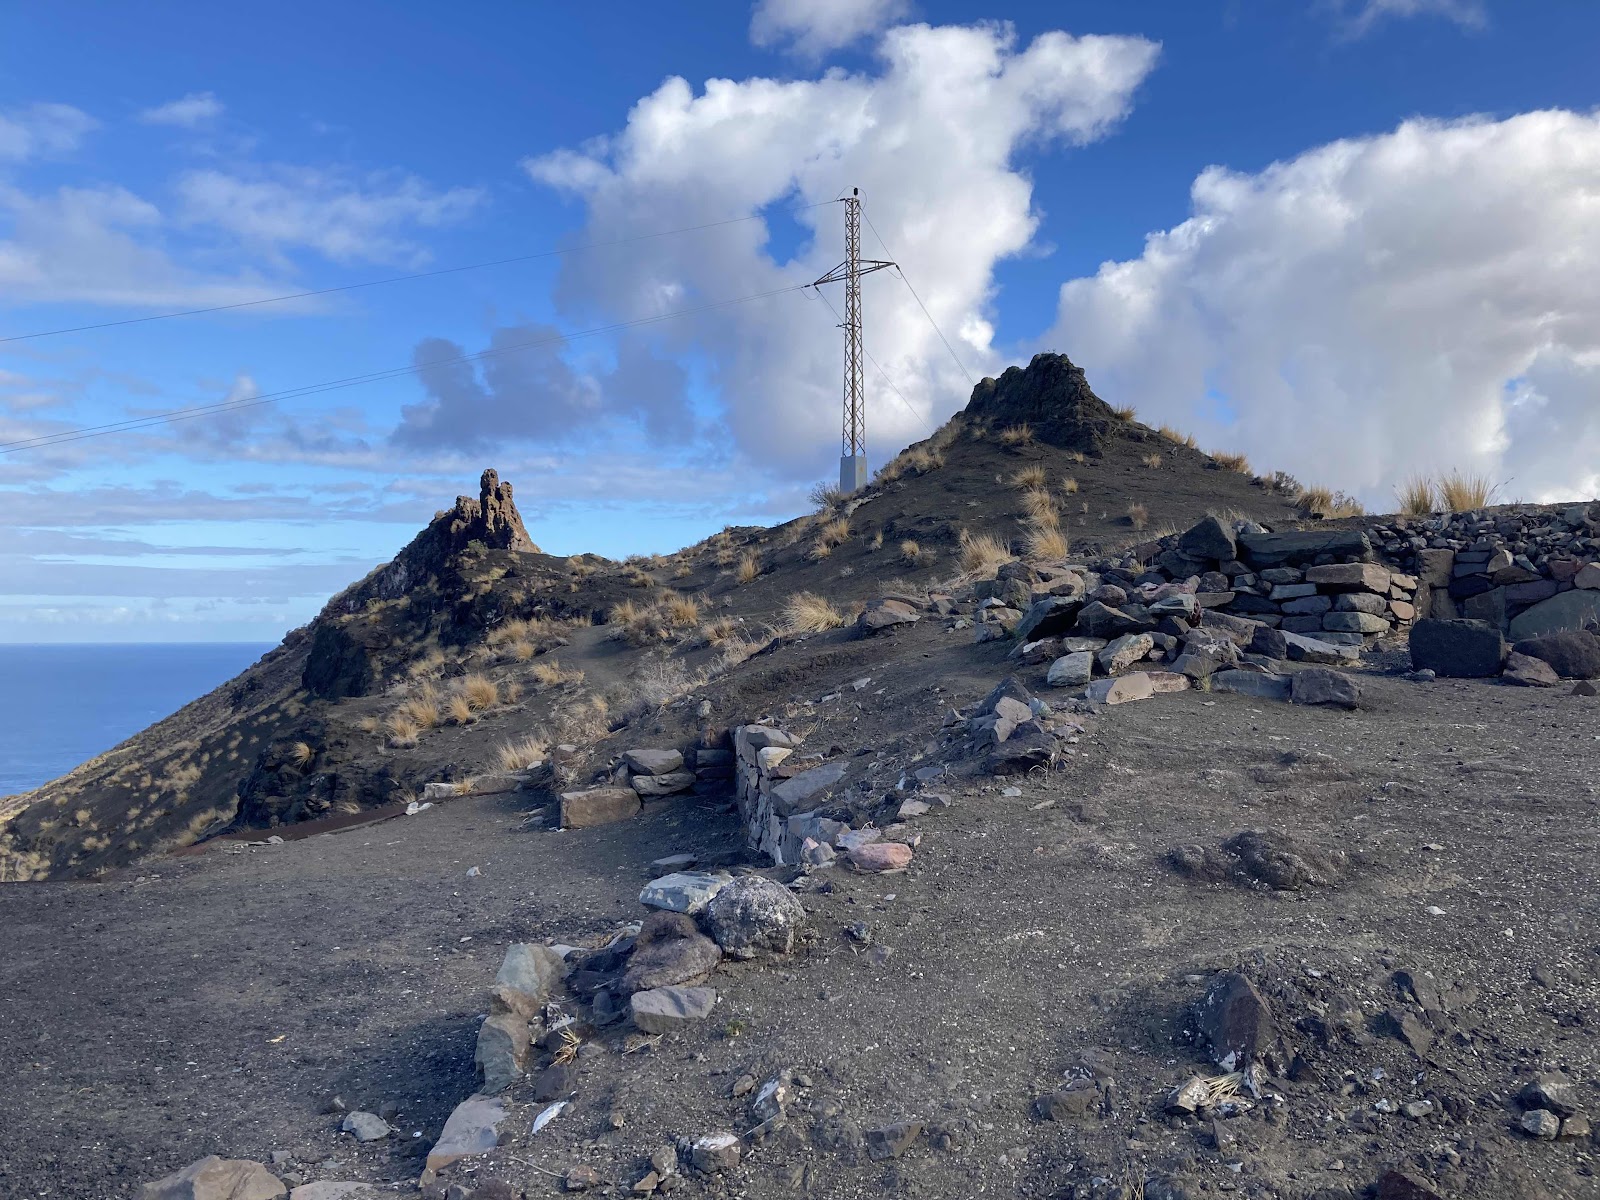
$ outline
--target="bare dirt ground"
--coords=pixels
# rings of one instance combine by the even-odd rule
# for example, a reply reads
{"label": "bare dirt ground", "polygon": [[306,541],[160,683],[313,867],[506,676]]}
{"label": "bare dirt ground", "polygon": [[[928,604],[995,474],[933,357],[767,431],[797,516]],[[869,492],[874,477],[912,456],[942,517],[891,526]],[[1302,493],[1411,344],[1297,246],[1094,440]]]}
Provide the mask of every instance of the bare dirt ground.
{"label": "bare dirt ground", "polygon": [[[1349,714],[1197,692],[1163,696],[1094,718],[1065,769],[1019,781],[987,780],[946,790],[954,803],[917,821],[926,834],[904,875],[819,874],[803,890],[812,937],[790,960],[722,966],[714,1018],[627,1054],[626,1026],[601,1031],[581,1054],[575,1102],[536,1136],[531,1084],[517,1085],[502,1148],[478,1167],[536,1195],[554,1194],[569,1167],[588,1163],[622,1195],[674,1138],[756,1125],[733,1082],[793,1068],[803,1083],[788,1122],[747,1139],[744,1162],[728,1176],[683,1182],[687,1194],[960,1197],[1206,1196],[1321,1198],[1361,1195],[1387,1166],[1411,1165],[1451,1197],[1600,1197],[1593,1141],[1536,1142],[1517,1132],[1516,1092],[1538,1069],[1566,1069],[1587,1112],[1600,1111],[1600,961],[1596,700],[1479,682],[1411,683],[1381,660],[1365,672],[1369,707]],[[472,1052],[486,987],[507,944],[527,940],[589,941],[644,913],[635,899],[655,857],[686,850],[711,859],[740,849],[732,816],[691,797],[624,825],[556,834],[514,797],[459,800],[419,815],[282,845],[149,861],[105,882],[50,882],[0,889],[0,1194],[26,1199],[120,1196],[207,1153],[257,1159],[288,1150],[301,1179],[371,1179],[408,1196],[447,1113],[474,1088]],[[944,704],[975,701],[1001,672],[1004,647],[974,647],[927,622],[909,631],[886,687],[805,709],[812,747],[902,757],[923,740]],[[1238,966],[1260,985],[1301,1065],[1248,1111],[1217,1124],[1163,1113],[1165,1095],[1192,1073],[1214,1071],[1186,1036],[1186,1016],[1214,972]],[[1215,843],[1245,828],[1285,831],[1352,857],[1349,878],[1331,886],[1277,893],[1185,879],[1164,861],[1172,846]],[[1387,1031],[1398,968],[1431,976],[1449,1011],[1420,1053]],[[397,1137],[358,1148],[324,1109],[332,1093],[363,1109],[398,1104]],[[1038,1121],[1032,1102],[1089,1068],[1101,1078],[1099,1108],[1072,1120]],[[863,1133],[901,1119],[927,1126],[903,1158],[872,1161]],[[808,665],[803,686],[814,700],[838,681]],[[1420,1120],[1395,1111],[1414,1099],[1434,1105]],[[831,672],[849,678],[844,643]]]}

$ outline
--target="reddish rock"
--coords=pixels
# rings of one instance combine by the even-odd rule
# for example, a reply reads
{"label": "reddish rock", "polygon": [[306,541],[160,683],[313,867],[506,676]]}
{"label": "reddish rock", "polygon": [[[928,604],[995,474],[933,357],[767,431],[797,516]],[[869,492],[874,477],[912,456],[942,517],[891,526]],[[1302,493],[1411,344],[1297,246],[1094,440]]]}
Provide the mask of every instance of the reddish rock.
{"label": "reddish rock", "polygon": [[849,851],[849,861],[860,870],[878,873],[905,869],[912,860],[913,852],[909,846],[895,842],[875,842],[859,846]]}

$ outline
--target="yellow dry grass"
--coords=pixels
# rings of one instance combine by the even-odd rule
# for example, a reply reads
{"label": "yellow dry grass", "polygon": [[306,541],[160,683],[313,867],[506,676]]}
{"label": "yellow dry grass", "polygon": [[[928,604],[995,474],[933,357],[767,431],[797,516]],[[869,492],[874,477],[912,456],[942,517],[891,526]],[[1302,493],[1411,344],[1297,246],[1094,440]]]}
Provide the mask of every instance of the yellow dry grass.
{"label": "yellow dry grass", "polygon": [[1147,507],[1141,503],[1134,502],[1128,506],[1126,512],[1127,519],[1135,530],[1144,530],[1149,524],[1149,513]]}
{"label": "yellow dry grass", "polygon": [[1013,487],[1026,490],[1039,490],[1046,487],[1047,478],[1045,468],[1039,463],[1020,469],[1013,474],[1010,481]]}
{"label": "yellow dry grass", "polygon": [[1031,560],[1042,562],[1058,562],[1066,559],[1070,553],[1070,540],[1055,521],[1035,523],[1024,536],[1024,544],[1027,557]]}
{"label": "yellow dry grass", "polygon": [[458,683],[458,691],[474,710],[482,710],[494,707],[500,701],[500,689],[493,679],[480,673],[472,673],[461,677]]}
{"label": "yellow dry grass", "polygon": [[1033,521],[1050,521],[1056,519],[1056,507],[1054,499],[1049,492],[1040,487],[1023,493],[1023,508],[1027,519]]}
{"label": "yellow dry grass", "polygon": [[584,682],[585,674],[581,669],[564,667],[557,661],[547,659],[535,665],[530,672],[530,677],[537,687],[548,688],[569,684],[576,684]]}
{"label": "yellow dry grass", "polygon": [[1009,447],[1017,447],[1032,444],[1035,438],[1034,432],[1029,424],[1025,423],[1005,428],[997,435],[997,439],[1001,445]]}
{"label": "yellow dry grass", "polygon": [[541,764],[546,756],[547,750],[544,741],[536,735],[530,734],[519,738],[506,741],[499,746],[497,752],[497,761],[501,771],[512,772],[522,771]]}
{"label": "yellow dry grass", "polygon": [[736,635],[740,624],[737,618],[730,615],[723,615],[706,622],[701,628],[701,640],[708,645],[715,645],[721,643]]}
{"label": "yellow dry grass", "polygon": [[844,623],[845,617],[827,598],[810,592],[801,592],[790,597],[783,607],[783,631],[790,635],[819,633],[838,627]]}
{"label": "yellow dry grass", "polygon": [[681,628],[693,626],[699,623],[700,615],[700,606],[693,598],[673,594],[666,600],[664,606],[666,618],[671,625]]}
{"label": "yellow dry grass", "polygon": [[1079,491],[1079,482],[1075,476],[1065,476],[1061,482],[1061,489],[1064,495],[1076,495]]}
{"label": "yellow dry grass", "polygon": [[414,721],[399,711],[390,715],[386,722],[386,728],[389,735],[389,745],[397,747],[409,747],[417,744],[422,728]]}
{"label": "yellow dry grass", "polygon": [[1439,477],[1436,484],[1439,496],[1445,509],[1452,512],[1466,512],[1487,507],[1496,488],[1488,477],[1470,473],[1457,469]]}
{"label": "yellow dry grass", "polygon": [[1251,474],[1251,468],[1247,456],[1241,453],[1215,452],[1211,456],[1216,463],[1224,469],[1247,475]]}
{"label": "yellow dry grass", "polygon": [[960,562],[963,573],[977,576],[991,574],[1013,557],[1007,543],[994,534],[974,534],[964,528],[959,535]]}
{"label": "yellow dry grass", "polygon": [[1136,416],[1136,408],[1132,405],[1113,407],[1111,411],[1118,420],[1125,422],[1131,422]]}
{"label": "yellow dry grass", "polygon": [[1407,478],[1396,490],[1401,514],[1412,516],[1426,516],[1438,511],[1440,500],[1436,487],[1432,479],[1424,475],[1417,475]]}
{"label": "yellow dry grass", "polygon": [[1142,456],[1140,460],[1143,466],[1150,469],[1156,469],[1161,467],[1164,461],[1163,456],[1159,453],[1153,453]]}
{"label": "yellow dry grass", "polygon": [[746,551],[739,560],[735,575],[736,581],[740,584],[747,584],[755,580],[761,573],[760,559],[757,553],[753,551]]}
{"label": "yellow dry grass", "polygon": [[818,540],[831,548],[842,544],[849,539],[851,530],[848,518],[840,517],[828,521],[821,525],[818,531]]}
{"label": "yellow dry grass", "polygon": [[931,565],[935,558],[934,553],[921,547],[919,543],[911,538],[900,541],[899,553],[902,560],[908,567],[921,568]]}
{"label": "yellow dry grass", "polygon": [[443,706],[443,711],[448,720],[461,725],[469,724],[476,720],[476,714],[464,695],[456,693],[447,698]]}
{"label": "yellow dry grass", "polygon": [[289,761],[298,769],[303,770],[310,765],[316,755],[314,750],[306,741],[296,741],[289,749]]}

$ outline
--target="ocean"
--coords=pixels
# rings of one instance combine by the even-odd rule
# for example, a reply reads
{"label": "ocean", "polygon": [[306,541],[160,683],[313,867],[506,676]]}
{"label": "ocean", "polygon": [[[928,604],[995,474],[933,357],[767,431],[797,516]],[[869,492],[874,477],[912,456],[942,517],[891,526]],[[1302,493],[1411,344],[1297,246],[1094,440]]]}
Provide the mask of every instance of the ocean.
{"label": "ocean", "polygon": [[101,753],[227,681],[271,649],[271,645],[248,643],[114,644],[36,645],[0,644],[0,796],[30,790]]}

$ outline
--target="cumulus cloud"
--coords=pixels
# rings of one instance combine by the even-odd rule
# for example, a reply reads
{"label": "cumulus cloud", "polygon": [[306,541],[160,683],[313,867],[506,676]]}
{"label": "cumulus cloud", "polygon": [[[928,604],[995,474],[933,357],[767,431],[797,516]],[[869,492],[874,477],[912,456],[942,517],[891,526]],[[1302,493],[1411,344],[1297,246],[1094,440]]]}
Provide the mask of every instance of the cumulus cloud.
{"label": "cumulus cloud", "polygon": [[139,113],[139,120],[147,124],[164,125],[192,129],[200,128],[219,118],[224,110],[224,106],[211,91],[188,94],[176,100],[144,110]]}
{"label": "cumulus cloud", "polygon": [[818,57],[885,28],[907,15],[911,6],[908,0],[759,0],[753,12],[750,30],[751,41],[760,46],[788,45],[798,55]]}
{"label": "cumulus cloud", "polygon": [[226,231],[250,248],[276,255],[292,249],[309,248],[336,262],[419,262],[425,257],[422,247],[404,235],[413,228],[439,228],[459,221],[474,211],[485,198],[479,189],[458,187],[439,190],[406,173],[377,172],[358,177],[312,167],[278,165],[257,167],[244,174],[208,169],[184,173],[176,183],[184,221]]}
{"label": "cumulus cloud", "polygon": [[1425,16],[1442,17],[1469,28],[1480,28],[1487,24],[1487,13],[1483,0],[1353,0],[1333,0],[1337,7],[1347,15],[1350,31],[1355,36],[1360,36],[1385,19]]}
{"label": "cumulus cloud", "polygon": [[1193,183],[1191,219],[1148,238],[1143,254],[1064,285],[1049,345],[1071,353],[1105,397],[1137,406],[1143,418],[1193,430],[1206,445],[1243,450],[1262,468],[1284,468],[1303,479],[1357,490],[1378,507],[1393,506],[1392,487],[1410,472],[1463,466],[1508,482],[1503,494],[1532,500],[1593,496],[1600,482],[1600,247],[1593,220],[1600,207],[1600,115],[1545,110],[1504,120],[1408,121],[1390,134],[1331,143],[1251,175],[1210,167]]}
{"label": "cumulus cloud", "polygon": [[[557,300],[571,315],[628,321],[762,293],[818,278],[843,257],[842,212],[831,202],[852,185],[862,187],[867,215],[891,253],[866,234],[869,255],[896,256],[974,373],[995,365],[987,309],[997,262],[1027,249],[1037,224],[1030,180],[1016,161],[1023,146],[1080,145],[1104,136],[1128,112],[1135,89],[1154,65],[1159,47],[1139,37],[1074,37],[1051,31],[1021,47],[1008,27],[914,27],[891,29],[879,43],[880,70],[862,75],[831,71],[816,80],[713,79],[699,92],[675,77],[635,104],[625,128],[589,147],[557,150],[526,163],[533,179],[577,196],[587,205],[586,242],[600,242],[737,217],[762,218],[650,243],[650,254],[631,246],[590,249],[564,263]],[[815,479],[838,445],[840,349],[836,320],[821,301],[792,293],[664,322],[653,327],[665,351],[702,358],[738,448],[760,467]],[[893,378],[913,412],[869,375],[869,443],[881,458],[962,405],[969,388],[901,282],[883,272],[866,281],[867,348]]]}
{"label": "cumulus cloud", "polygon": [[79,144],[85,134],[97,126],[97,122],[87,114],[72,106],[56,103],[35,103],[25,107],[0,112],[0,161],[22,162],[33,158],[69,152]]}

